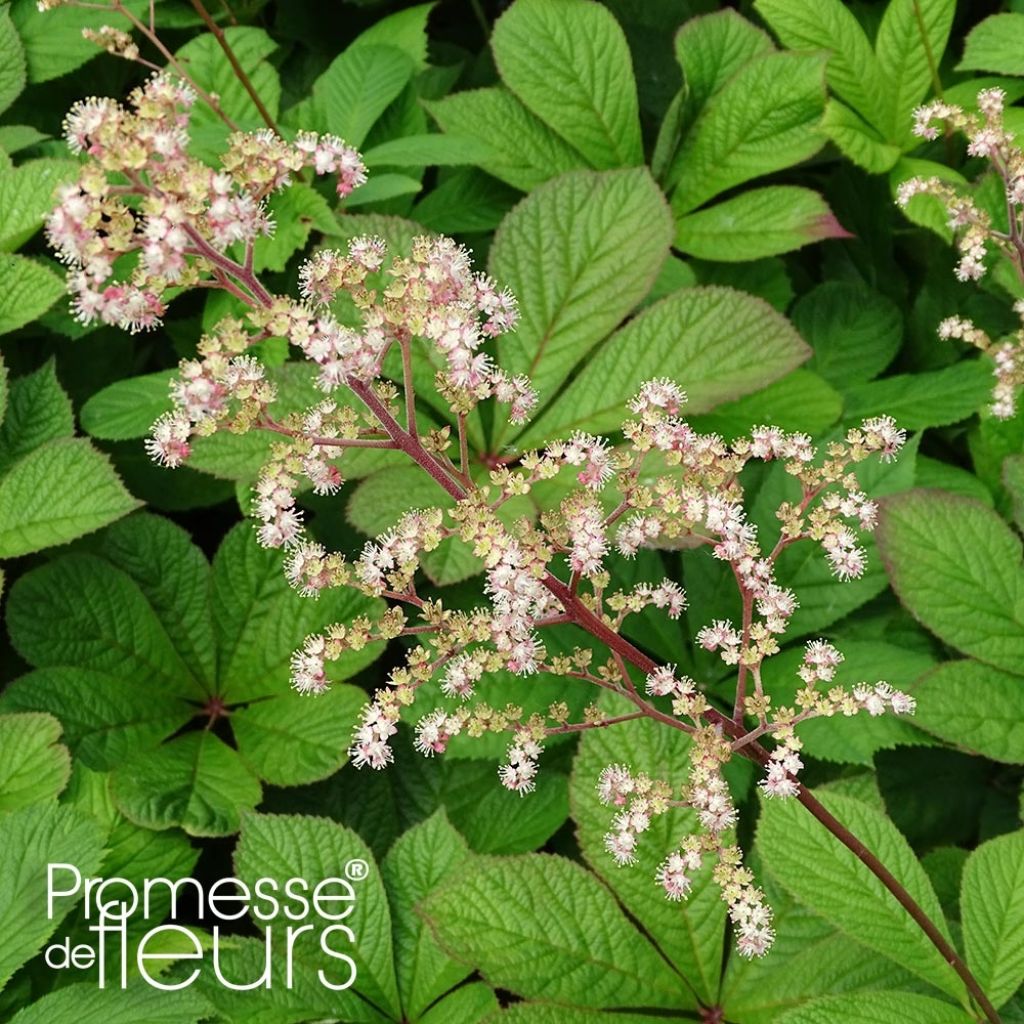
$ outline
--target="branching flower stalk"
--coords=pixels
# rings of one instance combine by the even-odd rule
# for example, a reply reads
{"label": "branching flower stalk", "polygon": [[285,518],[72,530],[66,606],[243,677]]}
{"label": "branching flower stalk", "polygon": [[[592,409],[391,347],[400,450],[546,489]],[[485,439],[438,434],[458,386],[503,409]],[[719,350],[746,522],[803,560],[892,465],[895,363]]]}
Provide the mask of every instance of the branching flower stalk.
{"label": "branching flower stalk", "polygon": [[[448,238],[418,237],[406,255],[389,254],[381,238],[356,238],[345,251],[320,250],[301,267],[301,299],[272,293],[253,272],[253,245],[273,228],[264,203],[302,167],[335,176],[342,195],[366,178],[359,156],[339,139],[302,133],[289,142],[269,131],[232,135],[220,168],[210,168],[187,154],[190,88],[161,74],[133,94],[129,110],[109,100],[86,100],[70,113],[65,129],[71,148],[88,156],[78,183],[64,187],[46,230],[66,264],[76,316],[139,330],[159,324],[171,288],[218,287],[238,298],[247,312],[221,320],[200,342],[196,359],[184,360],[172,389],[175,410],[159,419],[146,446],[157,461],[173,468],[186,460],[195,439],[222,430],[269,429],[278,439],[254,489],[260,543],[286,550],[285,571],[293,587],[312,599],[328,587],[349,586],[390,603],[378,620],[360,617],[307,638],[292,660],[292,685],[303,694],[320,694],[330,686],[329,667],[344,651],[399,638],[407,644],[404,659],[362,714],[349,754],[357,766],[385,767],[393,758],[389,742],[404,715],[414,721],[416,748],[427,756],[443,753],[455,736],[508,735],[507,757],[497,771],[502,785],[523,795],[533,790],[547,739],[647,718],[690,736],[688,779],[683,787],[611,764],[596,781],[601,799],[615,810],[605,844],[617,862],[629,865],[653,817],[691,807],[700,821],[697,833],[681,835],[652,880],[670,900],[686,897],[692,872],[710,857],[742,955],[763,955],[774,940],[771,913],[733,837],[737,813],[721,770],[733,755],[748,757],[766,768],[759,785],[767,798],[797,798],[869,867],[932,938],[984,1008],[985,996],[955,952],[895,878],[801,784],[799,724],[817,716],[913,712],[913,699],[879,680],[845,689],[833,683],[842,654],[823,640],[807,644],[794,707],[776,707],[760,681],[763,662],[776,653],[798,598],[775,579],[778,555],[796,542],[816,542],[839,580],[860,576],[866,560],[857,532],[873,528],[877,511],[852,470],[867,458],[895,458],[905,437],[889,417],[875,417],[818,452],[808,437],[761,425],[732,442],[695,431],[680,415],[687,397],[676,383],[663,379],[640,383],[618,441],[582,432],[484,469],[469,460],[467,420],[486,398],[506,404],[514,421],[524,421],[537,399],[529,380],[504,372],[483,349],[486,342],[512,329],[518,316],[514,296],[471,267],[470,254]],[[613,547],[626,558],[666,540],[706,548],[734,574],[743,604],[742,622],[706,622],[696,642],[737,670],[737,699],[729,714],[716,708],[707,687],[654,660],[621,634],[626,619],[652,607],[675,619],[686,608],[686,594],[670,579],[617,588],[606,559]],[[351,562],[308,537],[297,497],[304,489],[330,495],[341,487],[344,450],[367,447],[400,450],[449,496],[452,507],[411,510]],[[494,707],[476,698],[477,683],[499,669],[525,678],[540,671],[591,684],[614,695],[574,720],[566,702],[529,715],[518,705]],[[483,566],[485,603],[466,612],[416,593],[420,557],[449,537],[467,543]],[[269,337],[285,337],[308,361],[324,399],[307,410],[274,419],[268,411],[276,393],[250,346]],[[780,538],[765,552],[744,510],[743,470],[750,462],[780,461],[799,487],[800,499],[779,506]],[[413,360],[427,360],[436,371],[434,385],[451,410],[451,424],[422,433],[417,423]],[[539,518],[508,521],[507,502],[558,476],[569,485],[562,503]],[[595,645],[554,653],[544,637],[569,624],[586,632]],[[330,310],[339,293],[353,301],[359,322],[343,324]],[[436,682],[442,704],[427,697]]]}
{"label": "branching flower stalk", "polygon": [[[955,232],[960,258],[954,273],[959,281],[976,281],[986,273],[986,260],[991,252],[1011,263],[1019,280],[1024,283],[1024,154],[1002,121],[1006,94],[999,88],[987,88],[977,93],[978,114],[968,113],[962,108],[938,99],[917,109],[914,116],[914,134],[929,141],[938,137],[940,126],[967,136],[967,156],[983,158],[1000,181],[1005,203],[1005,230],[995,227],[991,213],[979,206],[972,197],[958,192],[952,185],[936,177],[908,179],[899,186],[896,202],[905,208],[917,194],[935,196],[947,210],[949,227]],[[941,340],[958,339],[974,346],[993,359],[995,380],[990,411],[996,418],[1005,419],[1015,416],[1019,392],[1024,383],[1024,300],[1016,301],[1013,309],[1021,319],[1021,329],[996,342],[967,318],[955,316],[944,319],[937,328]]]}

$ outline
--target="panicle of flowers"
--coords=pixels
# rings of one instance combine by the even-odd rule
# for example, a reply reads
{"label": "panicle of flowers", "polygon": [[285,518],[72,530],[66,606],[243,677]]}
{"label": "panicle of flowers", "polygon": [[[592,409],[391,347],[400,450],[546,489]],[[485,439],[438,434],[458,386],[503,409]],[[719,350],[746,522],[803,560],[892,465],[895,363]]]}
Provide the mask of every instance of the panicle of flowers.
{"label": "panicle of flowers", "polygon": [[380,594],[387,590],[402,592],[409,586],[419,565],[419,553],[433,551],[444,537],[441,529],[442,513],[438,509],[408,511],[392,529],[366,544],[355,566],[356,577],[368,592]]}
{"label": "panicle of flowers", "polygon": [[516,730],[515,737],[508,747],[505,763],[499,767],[498,774],[500,782],[506,789],[524,796],[535,789],[539,758],[543,750],[543,744],[534,738],[529,728],[522,727]]}
{"label": "panicle of flowers", "polygon": [[129,33],[108,25],[104,25],[96,29],[86,27],[82,29],[82,37],[100,47],[110,54],[131,61],[137,61],[140,55],[139,48]]}

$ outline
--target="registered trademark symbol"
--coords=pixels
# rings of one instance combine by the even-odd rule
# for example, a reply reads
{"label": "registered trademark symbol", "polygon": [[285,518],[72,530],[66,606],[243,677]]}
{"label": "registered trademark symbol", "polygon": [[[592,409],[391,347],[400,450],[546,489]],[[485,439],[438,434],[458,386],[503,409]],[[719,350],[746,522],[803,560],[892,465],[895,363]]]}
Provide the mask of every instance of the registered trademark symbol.
{"label": "registered trademark symbol", "polygon": [[369,867],[366,861],[361,859],[351,859],[346,864],[344,869],[346,878],[351,881],[360,881],[366,878],[369,873]]}

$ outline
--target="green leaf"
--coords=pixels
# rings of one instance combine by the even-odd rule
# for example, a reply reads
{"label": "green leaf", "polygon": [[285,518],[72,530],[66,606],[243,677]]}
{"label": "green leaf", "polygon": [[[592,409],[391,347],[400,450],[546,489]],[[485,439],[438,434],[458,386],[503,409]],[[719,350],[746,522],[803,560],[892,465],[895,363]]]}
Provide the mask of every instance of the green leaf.
{"label": "green leaf", "polygon": [[350,145],[360,147],[374,124],[405,87],[413,72],[413,62],[405,52],[392,45],[363,44],[351,46],[337,57],[314,83],[310,99],[289,111],[290,121],[300,127],[338,135]]}
{"label": "green leaf", "polygon": [[[348,759],[347,749],[354,729],[367,699],[366,692],[354,686],[335,685],[327,692],[313,700],[290,690],[273,699],[255,702],[232,713],[231,725],[241,756],[259,776],[274,785],[289,786],[309,783],[333,775]],[[296,636],[293,643],[300,643],[300,637]]]}
{"label": "green leaf", "polygon": [[900,147],[887,143],[879,131],[864,121],[854,110],[832,97],[827,102],[820,127],[844,154],[859,166],[872,173],[883,173],[891,169],[900,158]]}
{"label": "green leaf", "polygon": [[984,71],[1010,75],[1024,75],[1024,13],[1003,13],[989,16],[975,26],[968,34],[965,41],[963,57],[957,69]]}
{"label": "green leaf", "polygon": [[125,515],[140,505],[125,489],[106,456],[98,452],[86,439],[58,438],[37,448],[14,464],[0,481],[0,557],[12,557],[66,542],[95,530]]}
{"label": "green leaf", "polygon": [[616,429],[627,415],[626,404],[644,381],[664,375],[684,386],[690,398],[686,410],[695,414],[709,411],[721,402],[748,394],[788,373],[808,357],[809,351],[787,320],[763,301],[729,288],[713,286],[680,290],[643,311],[613,336],[596,352],[558,400],[530,426],[518,443],[525,447],[541,443],[543,439],[564,436],[577,429],[599,432]]}
{"label": "green leaf", "polygon": [[913,430],[942,426],[958,422],[972,415],[989,401],[992,385],[991,367],[981,360],[962,360],[954,365],[930,372],[897,375],[868,383],[856,385],[845,390],[847,416],[851,419],[861,419],[884,414],[893,416],[902,428]]}
{"label": "green leaf", "polygon": [[472,138],[490,150],[488,157],[478,162],[481,169],[517,189],[529,191],[551,178],[568,171],[588,167],[584,157],[530,111],[512,92],[500,86],[459,92],[437,101],[425,104],[431,115],[445,132],[463,138]]}
{"label": "green leaf", "polygon": [[[385,608],[383,602],[346,587],[325,591],[318,600],[303,598],[289,586],[282,569],[283,552],[259,547],[253,525],[245,521],[235,526],[227,535],[214,557],[212,583],[213,620],[218,642],[218,693],[233,703],[287,694],[290,657],[305,636],[336,622],[345,622],[361,614],[375,620]],[[382,646],[376,642],[359,651],[346,651],[331,667],[331,677],[336,681],[346,679],[378,658]],[[316,704],[310,704],[308,714],[316,715]]]}
{"label": "green leaf", "polygon": [[[277,878],[283,886],[285,880],[296,877],[305,879],[313,890],[320,881],[330,878],[345,878],[345,864],[354,859],[362,860],[370,870],[364,879],[352,883],[356,893],[352,911],[344,922],[357,936],[354,945],[345,950],[357,963],[357,975],[353,989],[395,1018],[400,1020],[399,998],[392,953],[391,916],[383,883],[370,851],[356,833],[324,818],[294,815],[246,814],[234,857],[235,874],[252,885],[261,877]],[[307,913],[299,917],[296,909],[289,908],[288,924],[308,922],[321,927],[323,918]],[[304,959],[323,965],[333,975],[329,958],[307,955]],[[272,920],[258,923],[261,928],[285,920],[283,913],[278,913]],[[340,1000],[336,1012],[345,1017],[344,1005]],[[336,895],[337,885],[326,891]]]}
{"label": "green leaf", "polygon": [[346,209],[383,201],[405,195],[413,195],[422,190],[421,181],[407,175],[392,173],[376,173],[370,177],[369,181],[355,190],[352,194],[343,200],[342,207]]}
{"label": "green leaf", "polygon": [[687,810],[655,817],[638,844],[636,864],[621,868],[615,864],[603,843],[614,812],[599,802],[596,787],[600,773],[608,764],[623,762],[634,772],[646,772],[675,786],[685,784],[688,770],[690,741],[684,733],[645,719],[584,733],[574,762],[570,790],[572,814],[577,826],[577,837],[584,859],[611,890],[705,1005],[716,1004],[723,951],[726,911],[708,865],[693,877],[693,889],[685,902],[673,903],[660,897],[653,883],[658,866],[683,834],[697,829],[696,814]]}
{"label": "green leaf", "polygon": [[863,284],[841,281],[829,281],[819,285],[801,297],[791,312],[793,324],[814,350],[807,366],[835,385],[844,388],[871,380],[885,369],[895,356],[902,340],[903,324],[899,308],[887,297]]}
{"label": "green leaf", "polygon": [[527,999],[546,999],[589,1007],[646,1006],[675,1009],[694,1005],[690,994],[648,941],[631,924],[596,878],[577,864],[556,856],[532,854],[513,858],[477,858],[465,866],[455,880],[433,892],[420,907],[443,946],[464,963],[476,967],[493,987],[507,989]]}
{"label": "green leaf", "polygon": [[215,836],[228,835],[238,830],[242,813],[258,804],[262,795],[261,786],[236,753],[208,730],[188,733],[153,750],[144,751],[115,769],[111,777],[112,793],[119,809],[130,821],[147,828],[160,830],[178,826],[193,836]]}
{"label": "green leaf", "polygon": [[448,1024],[452,1021],[459,1021],[465,1024],[491,1024],[500,1007],[497,997],[491,988],[481,982],[474,982],[463,986],[451,992],[448,996],[431,1006],[419,1019],[422,1024]]}
{"label": "green leaf", "polygon": [[819,0],[812,8],[801,0],[756,0],[754,6],[787,48],[798,50],[825,51],[829,54],[826,75],[830,89],[870,123],[881,123],[884,106],[882,70],[865,33],[852,10],[840,0]]}
{"label": "green leaf", "polygon": [[955,0],[890,0],[880,24],[876,40],[876,55],[883,75],[884,119],[880,124],[889,140],[902,144],[912,141],[912,114],[914,109],[931,89],[948,40],[956,5]]}
{"label": "green leaf", "polygon": [[686,102],[688,110],[696,112],[738,72],[756,58],[773,52],[775,48],[767,34],[730,8],[686,20],[675,36],[674,47],[677,60],[683,72],[687,95]]}
{"label": "green leaf", "polygon": [[[572,172],[538,188],[510,212],[496,233],[488,268],[497,281],[510,287],[520,300],[521,318],[515,333],[504,338],[497,352],[501,365],[512,374],[527,373],[540,394],[541,406],[552,400],[573,369],[634,308],[652,284],[666,256],[671,235],[671,222],[663,197],[645,168],[602,173]],[[509,430],[500,423],[495,427],[492,450],[498,451]]]}
{"label": "green leaf", "polygon": [[[76,177],[79,169],[78,163],[71,160],[41,159],[29,161],[17,167],[0,173],[0,250],[9,252],[17,249],[32,237],[42,225],[54,204],[54,193],[57,186]],[[2,36],[2,20],[0,20],[0,36]]]}
{"label": "green leaf", "polygon": [[815,1000],[778,1018],[779,1024],[833,1024],[838,1021],[848,1024],[902,1024],[911,1020],[916,1024],[970,1024],[974,1019],[958,1007],[923,995],[895,991],[891,992],[867,992],[844,996],[828,997]]}
{"label": "green leaf", "polygon": [[258,272],[284,270],[291,256],[305,246],[313,230],[331,234],[335,228],[335,217],[328,202],[310,186],[300,183],[296,183],[284,191],[271,196],[268,201],[268,207],[275,223],[275,230],[272,237],[258,241],[255,247],[254,269]]}
{"label": "green leaf", "polygon": [[1018,672],[1024,659],[1024,590],[1021,566],[1021,541],[993,511],[980,503],[941,492],[916,491],[888,498],[883,505],[877,540],[894,588],[905,607],[925,626],[956,649],[1009,672]]}
{"label": "green leaf", "polygon": [[[844,716],[815,719],[802,724],[798,733],[807,753],[822,760],[871,767],[877,750],[928,743],[929,739],[915,727],[923,725],[918,719],[887,714],[875,718],[862,713],[854,723]],[[873,683],[882,678],[898,689],[918,693],[916,683],[920,676],[935,667],[935,659],[929,655],[890,643],[841,639],[837,644],[846,658],[835,674],[837,684],[849,688],[862,682]],[[803,646],[790,648],[764,662],[763,677],[765,692],[771,696],[773,707],[793,707],[797,691],[805,685],[798,675],[804,652]]]}
{"label": "green leaf", "polygon": [[0,11],[0,113],[6,110],[21,93],[26,83],[26,60],[20,37],[11,19],[9,9],[5,8]]}
{"label": "green leaf", "polygon": [[1011,675],[975,661],[953,660],[940,665],[923,677],[913,689],[918,704],[914,719],[915,725],[966,751],[1006,763],[1024,763],[1024,680],[1018,675]]}
{"label": "green leaf", "polygon": [[8,333],[36,319],[48,310],[65,291],[64,282],[48,267],[25,256],[0,253],[0,277],[5,282],[0,297],[0,334]]}
{"label": "green leaf", "polygon": [[590,1010],[553,1003],[518,1002],[509,1006],[498,1016],[488,1020],[487,1024],[651,1024],[658,1019],[652,1016],[613,1011],[607,1013],[596,1010]]}
{"label": "green leaf", "polygon": [[84,877],[94,875],[100,865],[105,836],[97,823],[71,808],[48,803],[21,808],[0,819],[0,848],[5,851],[4,871],[0,875],[0,987],[5,986],[15,971],[39,951],[77,901],[76,897],[55,897],[52,918],[47,911],[47,877],[49,864],[73,864]]}
{"label": "green leaf", "polygon": [[51,992],[24,1008],[12,1018],[12,1024],[117,1024],[136,1024],[143,1020],[148,1024],[197,1024],[208,1017],[210,1008],[202,997],[191,991],[162,991],[140,981],[131,981],[125,989],[114,987],[99,989],[92,983],[73,984]]}
{"label": "green leaf", "polygon": [[457,985],[471,973],[470,969],[450,957],[441,947],[415,909],[419,903],[440,885],[459,874],[469,855],[464,840],[448,822],[443,811],[438,811],[433,816],[404,833],[393,845],[381,867],[382,875],[388,894],[392,917],[397,978],[402,1005],[407,1018],[416,1019],[442,994]]}
{"label": "green leaf", "polygon": [[58,742],[61,734],[61,723],[49,714],[0,714],[0,815],[20,808],[56,797],[64,788],[69,778],[71,766],[68,749]]}
{"label": "green leaf", "polygon": [[417,70],[426,69],[428,44],[427,21],[437,2],[430,2],[407,8],[381,18],[366,29],[353,41],[352,46],[385,45],[398,48],[407,54],[414,63]]}
{"label": "green leaf", "polygon": [[[762,812],[758,828],[758,849],[767,869],[794,897],[860,943],[893,960],[927,982],[958,999],[963,995],[962,984],[939,952],[880,881],[850,850],[805,811],[795,800],[762,800]],[[883,862],[948,939],[948,933],[939,903],[926,875],[903,837],[887,817],[855,799],[820,793],[821,802]]]}
{"label": "green leaf", "polygon": [[750,190],[699,211],[679,217],[676,222],[676,248],[696,258],[731,262],[743,262],[792,251],[822,239],[851,237],[838,221],[825,200],[817,192],[797,186],[774,186]]}
{"label": "green leaf", "polygon": [[[184,64],[197,84],[208,93],[216,94],[221,108],[241,130],[255,130],[265,128],[266,124],[252,98],[235,73],[222,48],[212,33],[203,33],[189,40],[177,53],[176,58]],[[232,26],[224,29],[224,36],[271,117],[277,117],[281,94],[281,86],[277,71],[269,59],[277,48],[277,44],[264,29],[248,26]],[[210,158],[218,154],[225,145],[229,130],[220,118],[204,103],[198,102],[192,109],[190,121],[191,149],[203,158]]]}
{"label": "green leaf", "polygon": [[145,437],[156,418],[173,408],[169,394],[170,384],[178,372],[168,370],[119,380],[99,390],[86,401],[80,412],[81,428],[94,437],[106,440],[125,440]]}
{"label": "green leaf", "polygon": [[968,965],[983,990],[997,1008],[1006,1002],[1024,981],[1024,830],[993,839],[977,847],[967,859],[962,880],[961,905]]}
{"label": "green leaf", "polygon": [[66,741],[75,754],[76,760],[98,771],[109,771],[141,750],[150,750],[193,718],[194,708],[152,686],[141,686],[134,680],[78,666],[56,666],[38,669],[19,678],[6,688],[0,700],[0,708],[9,712],[27,711],[46,712],[60,719]]}
{"label": "green leaf", "polygon": [[917,459],[914,482],[916,486],[929,489],[939,489],[977,500],[992,508],[994,504],[992,494],[981,480],[969,471],[946,462],[924,456],[919,454]]}
{"label": "green leaf", "polygon": [[74,435],[74,417],[70,400],[62,388],[56,376],[55,360],[51,359],[35,372],[16,379],[11,383],[7,412],[0,427],[0,475],[19,459],[46,442],[59,438],[70,437]]}
{"label": "green leaf", "polygon": [[[10,6],[11,18],[18,31],[24,48],[29,82],[34,84],[54,79],[78,68],[101,52],[96,44],[84,38],[81,31],[85,28],[98,29],[112,20],[110,10],[80,9],[63,5],[59,11],[39,12],[35,0],[13,0]],[[148,0],[125,0],[124,6],[138,17],[148,11]]]}
{"label": "green leaf", "polygon": [[452,134],[439,134],[433,133],[398,138],[377,145],[363,154],[364,163],[370,168],[377,166],[409,166],[416,167],[485,164],[496,155],[491,146],[477,138]]}
{"label": "green leaf", "polygon": [[628,43],[616,19],[605,7],[587,0],[564,0],[555,6],[544,0],[518,0],[495,24],[490,42],[503,81],[529,109],[578,151],[596,170],[639,165],[643,161],[636,89]]}
{"label": "green leaf", "polygon": [[24,125],[0,125],[0,146],[10,157],[21,151],[51,138],[51,137],[32,126]]}
{"label": "green leaf", "polygon": [[686,138],[669,173],[668,182],[677,185],[671,201],[677,215],[688,213],[722,192],[751,179],[799,163],[819,151],[825,139],[818,129],[824,105],[824,61],[820,56],[778,52],[752,59],[707,103]]}

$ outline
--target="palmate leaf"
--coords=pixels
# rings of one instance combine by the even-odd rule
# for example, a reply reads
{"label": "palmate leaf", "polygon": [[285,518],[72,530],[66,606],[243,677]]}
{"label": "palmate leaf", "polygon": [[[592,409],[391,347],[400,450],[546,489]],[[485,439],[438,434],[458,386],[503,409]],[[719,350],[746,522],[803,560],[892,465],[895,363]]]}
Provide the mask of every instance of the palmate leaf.
{"label": "palmate leaf", "polygon": [[645,1006],[672,1009],[694,1007],[693,996],[640,932],[632,925],[595,877],[576,863],[552,855],[532,854],[514,858],[475,858],[464,867],[458,878],[434,891],[420,907],[444,948],[468,965],[476,967],[491,985],[509,990],[525,998],[588,1007]]}
{"label": "palmate leaf", "polygon": [[779,1024],[831,1024],[840,1020],[847,1024],[899,1024],[911,1020],[918,1024],[967,1024],[975,1019],[959,1007],[922,995],[895,991],[859,993],[855,995],[831,997],[815,1000],[779,1018]]}
{"label": "palmate leaf", "polygon": [[11,1020],[21,1024],[136,1024],[143,1019],[149,1024],[195,1024],[207,1018],[211,1007],[201,996],[188,989],[181,991],[162,991],[136,980],[123,989],[113,988],[99,989],[92,983],[74,984],[49,993],[18,1012]]}
{"label": "palmate leaf", "polygon": [[[307,783],[334,773],[345,761],[350,734],[366,695],[352,687],[338,686],[317,709],[288,689],[290,655],[305,635],[333,622],[378,612],[380,603],[346,590],[332,591],[318,602],[299,597],[283,577],[280,553],[259,548],[250,524],[241,524],[223,541],[212,568],[182,529],[154,516],[140,514],[98,535],[88,552],[64,556],[21,577],[8,602],[8,628],[18,651],[38,669],[15,682],[3,695],[3,709],[48,711],[62,720],[69,742],[91,767],[114,771],[116,797],[127,816],[155,828],[179,825],[196,835],[226,834],[237,829],[239,809],[255,805],[261,795],[257,777],[283,786]],[[152,750],[201,711],[231,706],[236,717],[235,751],[211,733],[188,732]],[[347,678],[378,656],[380,644],[344,656],[337,664],[337,679]]]}

